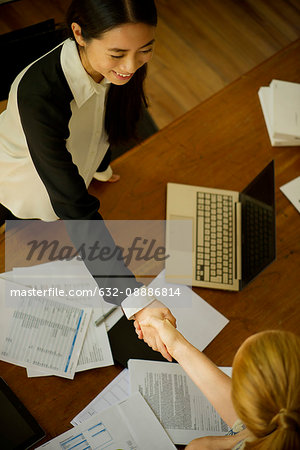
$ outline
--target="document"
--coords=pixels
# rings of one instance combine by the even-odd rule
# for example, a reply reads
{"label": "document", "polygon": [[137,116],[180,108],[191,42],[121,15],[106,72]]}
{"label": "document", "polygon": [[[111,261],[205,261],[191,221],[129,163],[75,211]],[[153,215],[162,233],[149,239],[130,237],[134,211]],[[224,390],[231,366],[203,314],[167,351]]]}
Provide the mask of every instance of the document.
{"label": "document", "polygon": [[87,330],[91,314],[91,309],[67,305],[45,297],[23,296],[16,295],[11,302],[7,301],[7,293],[19,290],[19,285],[0,278],[0,352],[2,360],[25,367],[41,368],[56,375],[73,379],[80,353]]}
{"label": "document", "polygon": [[300,176],[299,176],[284,185],[280,187],[280,189],[284,194],[287,197],[297,210],[300,214]]}
{"label": "document", "polygon": [[23,284],[32,288],[46,290],[48,297],[54,297],[58,300],[63,302],[75,304],[84,307],[100,307],[104,302],[102,297],[99,293],[99,289],[97,284],[83,262],[79,260],[73,260],[67,261],[55,261],[34,266],[14,268],[13,271],[14,281],[19,284]]}
{"label": "document", "polygon": [[265,121],[267,129],[272,146],[300,146],[300,126],[299,122],[300,104],[300,84],[278,80],[272,80],[269,86],[264,86],[259,89],[258,94]]}
{"label": "document", "polygon": [[127,450],[177,450],[165,431],[145,401],[139,393],[136,393],[126,400],[103,411],[94,415],[88,420],[44,444],[40,448],[51,450],[76,448],[76,450],[82,450],[87,449],[96,450],[114,450],[118,449]]}
{"label": "document", "polygon": [[286,139],[287,138],[293,138],[300,139],[300,125],[299,121],[300,111],[300,83],[289,82],[275,79],[270,83],[271,93],[271,119],[273,126],[274,138]]}
{"label": "document", "polygon": [[[98,285],[82,261],[74,259],[69,261],[56,261],[28,267],[14,268],[13,271],[1,274],[0,277],[12,280],[16,283],[21,285],[33,287],[37,289],[43,289],[49,292],[48,296],[53,296],[58,300],[68,304],[70,303],[85,307],[102,308],[100,312],[99,317],[111,309],[113,305],[106,302],[100,294]],[[119,307],[106,319],[105,324],[106,330],[109,331],[123,315],[122,309]]]}
{"label": "document", "polygon": [[[109,366],[114,364],[114,363],[107,334],[104,323],[97,328],[94,323],[95,319],[101,315],[102,309],[99,308],[92,310],[91,318],[83,344],[75,371],[78,372],[90,369]],[[42,371],[31,367],[27,368],[28,377],[47,376],[52,375],[51,371],[47,372],[43,370]]]}
{"label": "document", "polygon": [[[114,320],[118,320],[123,314],[120,307],[108,324],[102,324],[97,328],[94,323],[96,319],[104,314],[112,306],[103,300],[98,291],[98,286],[82,261],[70,260],[72,261],[57,261],[29,267],[15,268],[12,270],[13,278],[18,284],[21,283],[28,288],[47,292],[51,299],[62,302],[68,305],[75,305],[80,307],[97,305],[97,308],[93,308],[92,315],[75,372],[112,365],[114,364],[106,329],[114,325]],[[52,375],[51,372],[30,367],[27,367],[27,375],[30,377]],[[11,278],[11,271],[5,278]]]}
{"label": "document", "polygon": [[130,389],[132,394],[137,391],[141,393],[171,438],[174,444],[181,444],[186,445],[192,440],[203,436],[216,435],[225,435],[229,428],[211,404],[178,364],[165,362],[140,360],[129,360],[128,364],[130,383]]}
{"label": "document", "polygon": [[272,146],[298,146],[299,144],[298,140],[291,138],[275,138],[274,133],[273,126],[271,120],[271,87],[261,87],[258,92],[258,94],[265,121],[266,126],[270,141]]}
{"label": "document", "polygon": [[112,365],[114,364],[109,342],[106,330],[104,323],[98,327],[94,323],[97,318],[101,315],[102,308],[98,308],[93,310],[90,322],[80,355],[76,369],[76,372],[78,372],[98,367],[102,367]]}
{"label": "document", "polygon": [[130,393],[129,390],[129,376],[128,369],[124,369],[106,388],[102,390],[98,396],[93,399],[70,423],[75,426],[82,423],[88,419],[93,415],[102,411],[113,405],[114,405],[128,398]]}

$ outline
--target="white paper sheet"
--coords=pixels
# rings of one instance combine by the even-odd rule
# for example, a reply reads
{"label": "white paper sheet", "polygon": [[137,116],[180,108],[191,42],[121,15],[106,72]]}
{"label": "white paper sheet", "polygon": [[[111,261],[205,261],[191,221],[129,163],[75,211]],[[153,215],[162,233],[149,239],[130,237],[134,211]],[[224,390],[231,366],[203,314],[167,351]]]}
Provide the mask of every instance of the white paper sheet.
{"label": "white paper sheet", "polygon": [[300,176],[297,177],[284,185],[280,187],[280,189],[284,194],[287,197],[297,210],[300,214]]}
{"label": "white paper sheet", "polygon": [[[93,309],[90,321],[77,364],[76,371],[77,372],[99,367],[104,367],[115,364],[114,363],[107,334],[105,327],[105,323],[97,327],[95,326],[94,322],[97,317],[101,315],[102,309]],[[41,371],[34,368],[27,368],[27,373],[28,377],[35,377],[52,375],[51,371]]]}
{"label": "white paper sheet", "polygon": [[5,272],[0,274],[0,278],[6,280],[13,282],[14,282],[14,280],[13,271],[7,271],[9,272]]}
{"label": "white paper sheet", "polygon": [[270,84],[271,92],[271,107],[270,111],[271,121],[275,138],[298,138],[298,142],[300,143],[300,125],[299,121],[300,111],[300,83],[296,83],[282,80],[273,79]]}
{"label": "white paper sheet", "polygon": [[[229,320],[206,302],[189,287],[182,285],[165,282],[165,271],[162,271],[148,287],[152,287],[157,292],[162,294],[155,297],[167,306],[175,317],[177,322],[177,328],[185,337],[193,345],[201,351],[216,337],[229,321]],[[179,298],[171,295],[163,295],[163,287],[173,294],[178,288],[181,294]]]}
{"label": "white paper sheet", "polygon": [[[120,307],[113,317],[97,328],[94,324],[95,320],[111,308],[111,305],[105,302],[99,294],[97,285],[82,261],[58,261],[29,267],[15,268],[13,271],[14,279],[19,283],[26,283],[26,286],[48,292],[49,294],[54,293],[49,298],[60,301],[70,306],[70,304],[79,306],[96,304],[98,307],[94,308],[87,332],[80,355],[77,367],[76,372],[104,366],[113,365],[113,360],[106,329],[113,325],[123,314]],[[52,371],[40,370],[28,367],[27,372],[27,376],[34,377],[52,375]],[[58,293],[62,292],[65,295],[57,297],[54,292]],[[72,295],[77,292],[79,295]],[[85,296],[85,293],[90,294]]]}
{"label": "white paper sheet", "polygon": [[6,298],[8,290],[18,289],[19,285],[0,279],[0,341],[1,359],[8,362],[25,367],[35,367],[50,370],[53,374],[68,378],[73,378],[91,315],[91,310],[63,304],[44,297],[21,297],[13,299],[14,306],[9,308]]}
{"label": "white paper sheet", "polygon": [[129,376],[128,369],[125,369],[104,389],[77,415],[74,418],[71,422],[72,425],[77,425],[89,419],[91,416],[104,410],[111,406],[123,401],[129,397]]}
{"label": "white paper sheet", "polygon": [[300,144],[299,140],[292,137],[278,138],[274,138],[274,133],[271,116],[271,112],[272,106],[271,104],[272,100],[272,96],[271,87],[261,87],[258,92],[258,94],[265,121],[268,133],[272,146],[299,146]]}
{"label": "white paper sheet", "polygon": [[125,401],[113,406],[106,410],[94,415],[88,420],[37,448],[44,448],[51,450],[76,448],[76,450],[83,450],[89,448],[92,450],[114,450],[118,449],[127,450],[175,450],[175,447],[147,404],[138,392]]}
{"label": "white paper sheet", "polygon": [[[82,261],[73,260],[69,261],[56,261],[29,267],[15,268],[10,272],[0,274],[0,278],[11,280],[18,284],[36,287],[42,289],[50,289],[49,292],[54,294],[60,292],[65,294],[59,297],[60,301],[87,307],[102,308],[102,311],[99,310],[99,317],[100,317],[115,305],[107,303],[99,293],[99,289],[95,281]],[[122,309],[119,307],[105,321],[106,330],[109,331],[123,315]],[[79,294],[87,294],[85,295],[73,295],[77,290]],[[99,318],[96,316],[95,320]]]}
{"label": "white paper sheet", "polygon": [[[7,279],[12,280],[16,283],[29,286],[34,286],[41,289],[50,289],[49,293],[61,293],[57,291],[59,290],[64,294],[60,296],[59,300],[65,302],[87,307],[102,308],[100,312],[99,317],[111,309],[114,305],[107,303],[99,293],[98,285],[82,261],[74,259],[69,261],[56,261],[28,267],[14,268],[13,271],[2,274],[0,276]],[[106,330],[109,331],[123,315],[122,309],[119,307],[105,320]],[[78,295],[74,295],[77,290]]]}
{"label": "white paper sheet", "polygon": [[81,261],[72,260],[70,261],[55,261],[48,263],[27,267],[13,268],[14,282],[46,291],[47,297],[54,297],[58,300],[63,302],[75,304],[84,307],[102,307],[102,303],[105,303],[99,293],[99,289],[97,284],[83,262]]}
{"label": "white paper sheet", "polygon": [[93,311],[88,329],[79,358],[76,370],[76,372],[82,371],[98,367],[102,367],[114,364],[109,341],[104,322],[97,328],[94,322],[99,316],[101,310],[102,312],[102,308],[98,308],[93,310]]}
{"label": "white paper sheet", "polygon": [[143,396],[154,412],[168,433],[174,443],[186,445],[193,439],[203,436],[216,435],[224,435],[229,429],[214,408],[206,398],[178,364],[174,363],[140,360],[129,360],[128,364],[129,372],[131,393],[139,391]]}

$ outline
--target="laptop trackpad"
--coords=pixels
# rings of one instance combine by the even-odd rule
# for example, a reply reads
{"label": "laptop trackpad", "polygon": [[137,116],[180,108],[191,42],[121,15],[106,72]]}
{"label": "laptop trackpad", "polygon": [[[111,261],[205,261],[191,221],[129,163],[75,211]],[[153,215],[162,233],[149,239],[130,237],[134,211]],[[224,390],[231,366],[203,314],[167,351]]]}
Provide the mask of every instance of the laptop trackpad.
{"label": "laptop trackpad", "polygon": [[182,283],[188,285],[192,285],[193,271],[193,231],[194,221],[193,217],[174,215],[170,214],[167,223],[167,253],[168,257],[166,260],[166,280],[173,283]]}
{"label": "laptop trackpad", "polygon": [[169,249],[174,250],[185,252],[193,252],[193,236],[194,218],[185,216],[170,214],[170,220],[168,224],[169,234]]}

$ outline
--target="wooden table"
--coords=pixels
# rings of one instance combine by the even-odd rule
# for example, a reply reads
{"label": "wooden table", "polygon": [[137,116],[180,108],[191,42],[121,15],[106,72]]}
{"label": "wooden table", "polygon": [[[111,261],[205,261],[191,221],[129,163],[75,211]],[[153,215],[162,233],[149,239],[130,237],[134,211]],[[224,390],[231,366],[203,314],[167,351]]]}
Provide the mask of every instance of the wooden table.
{"label": "wooden table", "polygon": [[[104,184],[94,181],[89,191],[101,199],[101,212],[106,219],[165,219],[166,182],[174,182],[237,190],[242,190],[248,183],[271,159],[275,159],[277,226],[277,259],[249,285],[241,292],[235,293],[197,288],[196,292],[231,321],[204,351],[217,365],[231,365],[234,354],[245,338],[256,332],[272,328],[289,330],[299,333],[300,313],[299,301],[300,297],[299,271],[300,265],[300,218],[298,212],[278,188],[300,174],[300,147],[271,147],[257,93],[260,86],[267,86],[273,78],[300,83],[300,41],[298,40],[221,91],[146,141],[112,163],[115,172],[121,174],[121,181],[115,184]],[[23,368],[0,362],[1,374],[47,432],[49,438],[61,433],[70,427],[70,420],[108,384],[120,371],[120,366],[91,370],[77,374],[73,381],[55,377],[28,379]],[[0,245],[1,271],[4,271],[4,241]]]}

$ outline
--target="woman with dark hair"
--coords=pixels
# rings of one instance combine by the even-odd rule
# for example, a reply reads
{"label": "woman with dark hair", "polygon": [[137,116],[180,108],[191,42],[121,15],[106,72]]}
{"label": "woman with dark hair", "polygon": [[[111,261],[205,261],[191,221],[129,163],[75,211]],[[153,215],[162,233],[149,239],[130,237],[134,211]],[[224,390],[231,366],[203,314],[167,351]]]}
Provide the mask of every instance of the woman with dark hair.
{"label": "woman with dark hair", "polygon": [[[101,181],[118,181],[119,176],[112,173],[110,163],[109,145],[125,142],[134,136],[137,122],[146,103],[143,85],[146,74],[146,65],[152,56],[157,16],[154,0],[73,0],[67,12],[67,23],[71,37],[60,45],[24,69],[17,77],[11,87],[7,108],[0,117],[0,226],[6,218],[39,219],[45,221],[62,220],[99,220],[99,229],[105,229],[99,210],[99,200],[88,193],[87,188],[94,177]],[[151,304],[157,308],[140,308],[134,317],[138,320],[149,313],[166,316],[175,321],[169,310],[157,301]],[[131,279],[131,288],[141,285]],[[151,334],[148,343],[155,341],[155,335]],[[147,298],[143,304],[150,303],[153,299]],[[162,348],[158,339],[157,348]]]}

